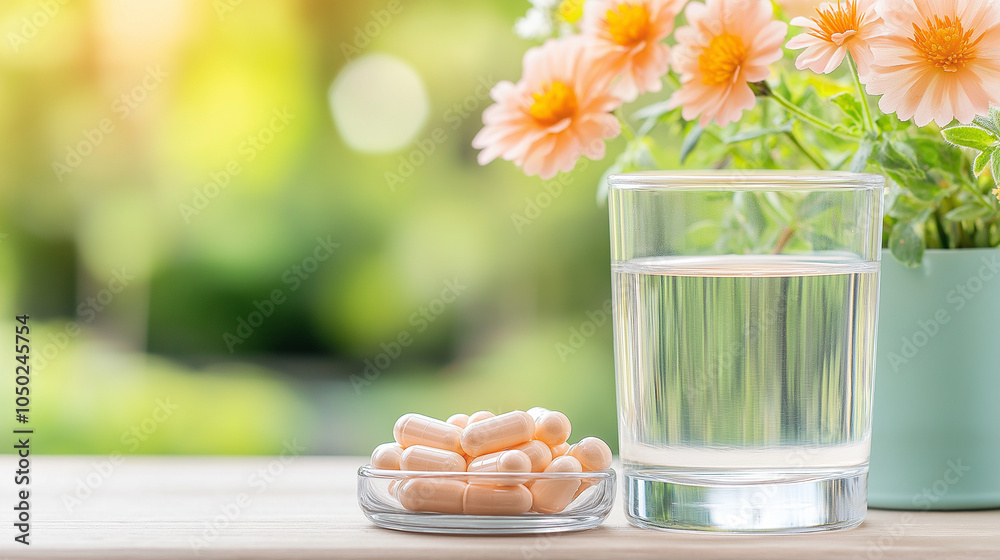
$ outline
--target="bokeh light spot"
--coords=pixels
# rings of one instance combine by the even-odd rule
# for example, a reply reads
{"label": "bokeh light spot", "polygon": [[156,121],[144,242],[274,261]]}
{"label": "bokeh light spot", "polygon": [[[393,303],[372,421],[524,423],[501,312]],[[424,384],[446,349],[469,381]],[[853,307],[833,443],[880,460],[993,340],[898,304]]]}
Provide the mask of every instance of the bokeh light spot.
{"label": "bokeh light spot", "polygon": [[347,145],[356,151],[377,153],[394,151],[404,147],[412,141],[426,120],[429,112],[429,101],[423,81],[411,66],[398,58],[382,54],[373,54],[358,58],[343,68],[331,87],[329,99],[334,121],[341,136]]}

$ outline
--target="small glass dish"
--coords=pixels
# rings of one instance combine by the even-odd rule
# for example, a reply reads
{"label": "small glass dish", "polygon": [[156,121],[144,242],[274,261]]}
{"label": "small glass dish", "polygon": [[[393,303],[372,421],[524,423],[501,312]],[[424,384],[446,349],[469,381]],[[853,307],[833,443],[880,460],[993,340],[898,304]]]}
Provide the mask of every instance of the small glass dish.
{"label": "small glass dish", "polygon": [[[372,522],[381,527],[412,532],[465,534],[505,534],[562,532],[583,530],[596,527],[608,516],[613,505],[616,488],[616,473],[611,469],[595,472],[571,473],[532,473],[434,472],[384,470],[365,465],[358,470],[358,498],[362,511]],[[440,513],[407,510],[396,496],[404,484],[417,479],[428,482],[421,484],[426,488],[438,483],[455,487],[460,482],[478,486],[511,487],[517,485],[528,487],[542,480],[579,481],[580,485],[570,503],[563,510],[553,513],[530,512],[514,515],[473,515],[462,513]]]}

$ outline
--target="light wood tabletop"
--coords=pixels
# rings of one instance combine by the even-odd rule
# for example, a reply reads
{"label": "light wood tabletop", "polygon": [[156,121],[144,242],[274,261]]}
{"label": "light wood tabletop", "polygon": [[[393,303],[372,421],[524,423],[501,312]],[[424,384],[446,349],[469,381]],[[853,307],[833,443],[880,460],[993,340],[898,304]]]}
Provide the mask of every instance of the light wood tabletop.
{"label": "light wood tabletop", "polygon": [[[377,528],[362,515],[356,499],[357,470],[367,459],[358,457],[139,457],[78,456],[74,457],[32,456],[30,547],[14,542],[12,503],[3,503],[4,538],[0,548],[0,558],[152,558],[273,559],[300,558],[482,559],[491,558],[548,559],[732,558],[751,559],[802,558],[875,559],[1000,558],[1000,510],[973,512],[910,512],[871,510],[861,527],[844,531],[782,536],[738,536],[677,533],[638,529],[626,523],[619,499],[610,518],[598,529],[566,534],[518,536],[451,536],[412,534]],[[2,495],[7,502],[14,500],[13,476],[3,476]],[[6,473],[16,469],[12,455],[1,460]]]}

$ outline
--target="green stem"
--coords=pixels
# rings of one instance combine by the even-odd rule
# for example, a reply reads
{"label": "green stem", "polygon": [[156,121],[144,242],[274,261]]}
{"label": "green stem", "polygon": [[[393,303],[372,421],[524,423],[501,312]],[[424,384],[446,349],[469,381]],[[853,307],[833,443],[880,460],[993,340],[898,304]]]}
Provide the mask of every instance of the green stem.
{"label": "green stem", "polygon": [[830,124],[804,111],[796,106],[776,92],[771,91],[768,96],[788,111],[802,120],[825,132],[849,140],[856,141],[860,139],[859,136],[847,133],[836,129]]}
{"label": "green stem", "polygon": [[847,59],[849,70],[852,76],[858,98],[862,108],[863,118],[863,125],[868,133],[879,136],[881,133],[873,117],[866,93],[860,81],[860,77],[855,63],[851,55],[848,54]]}
{"label": "green stem", "polygon": [[813,153],[807,147],[803,145],[792,130],[784,133],[794,146],[800,150],[819,170],[827,170],[827,164],[821,160],[820,157]]}
{"label": "green stem", "polygon": [[615,109],[615,114],[620,122],[622,134],[629,143],[636,137],[634,133],[624,116],[621,108]]}

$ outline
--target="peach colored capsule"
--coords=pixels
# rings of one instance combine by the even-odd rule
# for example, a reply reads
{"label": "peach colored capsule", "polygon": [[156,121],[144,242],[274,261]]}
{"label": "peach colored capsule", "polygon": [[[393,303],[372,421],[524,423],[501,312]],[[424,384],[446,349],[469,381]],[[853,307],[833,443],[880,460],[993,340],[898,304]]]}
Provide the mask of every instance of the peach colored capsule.
{"label": "peach colored capsule", "polygon": [[397,490],[397,499],[406,510],[414,511],[453,514],[463,514],[465,492],[468,486],[466,482],[458,480],[439,480],[424,478],[413,478],[402,483]]}
{"label": "peach colored capsule", "polygon": [[479,456],[472,460],[468,465],[467,472],[499,472],[524,473],[531,472],[532,461],[525,452],[518,450],[506,450]]}
{"label": "peach colored capsule", "polygon": [[[533,498],[532,510],[541,513],[559,513],[571,503],[581,484],[580,478],[559,478],[557,479],[540,479],[535,481],[530,490]],[[544,472],[549,473],[566,472],[579,473],[583,471],[581,464],[574,456],[562,456],[554,459]]]}
{"label": "peach colored capsule", "polygon": [[595,485],[597,483],[589,480],[585,480],[581,482],[581,483],[578,489],[574,495],[573,500],[575,500],[589,488]]}
{"label": "peach colored capsule", "polygon": [[535,425],[534,438],[543,442],[548,445],[553,446],[566,442],[570,435],[571,431],[571,423],[564,413],[556,411],[545,411],[534,418]]}
{"label": "peach colored capsule", "polygon": [[524,485],[500,486],[469,484],[464,497],[463,508],[464,513],[470,515],[519,515],[528,512],[532,506],[532,494]]}
{"label": "peach colored capsule", "polygon": [[451,416],[446,420],[446,423],[457,426],[461,428],[465,428],[469,421],[469,416],[465,414],[459,413]]}
{"label": "peach colored capsule", "polygon": [[601,439],[594,437],[588,437],[581,440],[569,448],[568,454],[578,459],[585,471],[599,471],[607,469],[611,465],[612,459],[612,453],[608,445]]}
{"label": "peach colored capsule", "polygon": [[525,452],[531,461],[531,472],[542,472],[548,465],[551,461],[553,457],[552,452],[549,446],[540,441],[534,440],[512,447],[509,449]]}
{"label": "peach colored capsule", "polygon": [[558,445],[550,447],[553,458],[565,455],[569,451],[570,445],[565,442]]}
{"label": "peach colored capsule", "polygon": [[481,410],[476,412],[469,416],[467,425],[484,420],[489,418],[493,418],[495,415],[491,412],[485,410]]}
{"label": "peach colored capsule", "polygon": [[419,471],[465,472],[467,464],[465,458],[460,454],[454,452],[422,445],[416,445],[405,448],[400,457],[400,470]]}
{"label": "peach colored capsule", "polygon": [[550,410],[542,407],[533,407],[529,409],[528,408],[527,413],[532,416],[533,419],[537,418],[537,416]]}
{"label": "peach colored capsule", "polygon": [[498,451],[531,440],[534,433],[534,422],[529,414],[522,411],[513,411],[471,424],[462,431],[461,440],[461,446],[466,454],[478,456]]}
{"label": "peach colored capsule", "polygon": [[378,469],[382,469],[399,470],[400,466],[400,456],[403,451],[402,446],[395,442],[381,444],[376,447],[371,456],[371,465]]}
{"label": "peach colored capsule", "polygon": [[462,428],[430,417],[411,413],[398,418],[393,431],[395,440],[405,449],[413,445],[423,445],[462,454],[461,441]]}
{"label": "peach colored capsule", "polygon": [[398,489],[400,485],[401,485],[403,481],[397,480],[391,480],[388,485],[387,488],[389,495],[395,498],[398,496]]}

